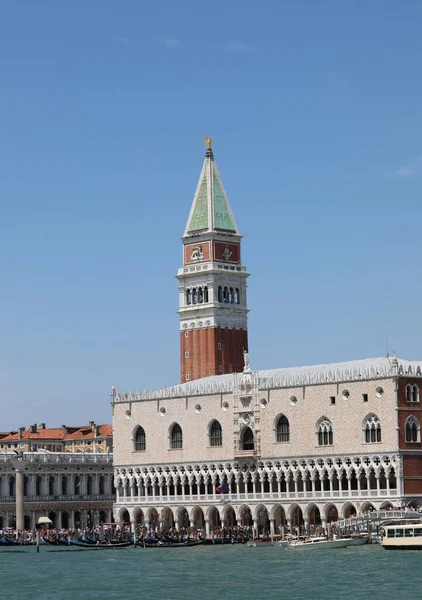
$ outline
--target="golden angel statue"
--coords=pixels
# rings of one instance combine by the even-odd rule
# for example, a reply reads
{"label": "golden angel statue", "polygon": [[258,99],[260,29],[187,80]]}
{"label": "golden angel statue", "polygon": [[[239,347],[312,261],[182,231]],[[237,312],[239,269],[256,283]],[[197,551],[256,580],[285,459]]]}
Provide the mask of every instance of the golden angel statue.
{"label": "golden angel statue", "polygon": [[212,144],[212,140],[210,136],[206,136],[204,141],[205,145],[206,148],[211,149]]}

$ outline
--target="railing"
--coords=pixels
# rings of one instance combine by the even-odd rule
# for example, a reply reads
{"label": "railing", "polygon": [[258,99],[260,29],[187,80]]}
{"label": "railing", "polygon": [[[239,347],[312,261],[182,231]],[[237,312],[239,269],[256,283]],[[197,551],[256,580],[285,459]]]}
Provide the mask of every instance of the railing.
{"label": "railing", "polygon": [[[94,495],[50,495],[44,496],[40,495],[34,496],[24,496],[24,502],[53,502],[76,501],[115,501],[116,496],[112,494]],[[0,503],[5,502],[16,502],[16,498],[13,496],[0,496]]]}
{"label": "railing", "polygon": [[[91,464],[93,463],[108,464],[112,467],[113,461],[113,454],[92,453],[72,452],[25,452],[24,455],[25,460],[28,460],[32,463],[87,463]],[[16,453],[0,453],[0,462],[11,462],[17,458]]]}
{"label": "railing", "polygon": [[163,495],[133,496],[133,501],[131,496],[120,495],[118,503],[162,503],[169,504],[212,502],[218,502],[222,500],[226,502],[269,500],[275,501],[286,500],[321,499],[327,500],[334,498],[359,498],[363,501],[369,497],[387,498],[393,496],[397,496],[397,490],[380,489],[378,494],[378,490],[362,490],[360,493],[355,490],[350,491],[346,490],[334,491],[328,491],[280,492],[232,493],[225,494],[215,493],[207,494]]}

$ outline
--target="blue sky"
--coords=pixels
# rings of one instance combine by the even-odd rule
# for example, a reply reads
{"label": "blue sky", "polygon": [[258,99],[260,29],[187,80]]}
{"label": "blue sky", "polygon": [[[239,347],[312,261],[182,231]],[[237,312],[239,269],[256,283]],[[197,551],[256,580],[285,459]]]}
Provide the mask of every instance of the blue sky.
{"label": "blue sky", "polygon": [[0,1],[0,201],[2,232],[0,239],[0,390],[2,401],[0,431],[44,420],[50,425],[111,421],[108,394],[112,383],[120,390],[152,388],[179,382],[177,267],[182,266],[180,241],[203,160],[203,136],[212,135],[216,160],[243,240],[243,259],[249,270],[250,350],[253,369],[349,360],[385,354],[387,345],[403,358],[422,359],[420,305],[422,151],[421,2],[417,1],[218,1],[78,1]]}

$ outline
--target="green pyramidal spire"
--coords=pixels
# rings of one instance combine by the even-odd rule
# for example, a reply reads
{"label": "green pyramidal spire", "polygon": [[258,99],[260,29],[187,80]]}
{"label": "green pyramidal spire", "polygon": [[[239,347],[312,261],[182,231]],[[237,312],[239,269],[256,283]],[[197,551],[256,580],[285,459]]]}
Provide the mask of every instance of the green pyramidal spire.
{"label": "green pyramidal spire", "polygon": [[239,235],[235,221],[216,165],[211,147],[211,139],[207,136],[206,141],[207,149],[204,162],[184,234],[185,236],[211,231],[225,233],[223,232]]}

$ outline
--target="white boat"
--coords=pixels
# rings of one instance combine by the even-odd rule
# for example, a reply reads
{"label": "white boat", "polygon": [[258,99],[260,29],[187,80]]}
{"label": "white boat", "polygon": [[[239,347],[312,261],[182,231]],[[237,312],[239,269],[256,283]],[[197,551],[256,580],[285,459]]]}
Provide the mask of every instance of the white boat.
{"label": "white boat", "polygon": [[352,539],[348,538],[329,540],[324,537],[316,537],[301,541],[293,542],[288,544],[288,549],[297,550],[327,550],[340,548],[344,548],[351,545]]}
{"label": "white boat", "polygon": [[358,546],[367,544],[369,540],[369,535],[367,534],[363,534],[351,538],[352,541],[350,545],[353,546]]}
{"label": "white boat", "polygon": [[387,525],[382,527],[382,531],[381,546],[387,550],[422,550],[422,523],[417,523],[406,524],[402,523],[397,523],[393,525]]}
{"label": "white boat", "polygon": [[256,539],[258,540],[248,541],[247,543],[247,547],[267,547],[274,546],[274,542],[266,540],[262,540]]}

